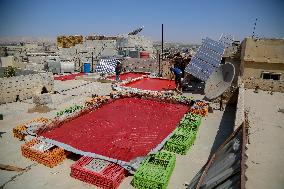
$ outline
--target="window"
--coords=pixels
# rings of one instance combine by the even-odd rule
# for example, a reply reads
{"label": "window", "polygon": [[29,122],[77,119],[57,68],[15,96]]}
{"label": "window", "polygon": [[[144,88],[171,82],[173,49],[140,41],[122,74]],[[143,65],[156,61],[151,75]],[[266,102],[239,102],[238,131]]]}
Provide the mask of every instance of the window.
{"label": "window", "polygon": [[261,77],[262,79],[273,80],[280,80],[281,76],[281,73],[267,72],[262,72]]}
{"label": "window", "polygon": [[272,75],[271,73],[271,79],[274,80],[280,80],[280,78],[281,74],[277,73],[273,73]]}

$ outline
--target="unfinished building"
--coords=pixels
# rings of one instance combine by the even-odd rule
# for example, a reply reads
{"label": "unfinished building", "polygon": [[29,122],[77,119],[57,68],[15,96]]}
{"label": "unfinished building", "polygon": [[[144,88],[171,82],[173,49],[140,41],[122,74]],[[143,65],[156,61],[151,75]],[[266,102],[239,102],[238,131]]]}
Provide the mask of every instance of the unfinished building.
{"label": "unfinished building", "polygon": [[284,80],[283,76],[284,72],[284,39],[257,39],[257,40],[250,38],[246,38],[242,43],[241,62],[240,73],[243,79],[246,88],[253,88],[258,87],[263,90],[268,90],[275,91],[284,92]]}

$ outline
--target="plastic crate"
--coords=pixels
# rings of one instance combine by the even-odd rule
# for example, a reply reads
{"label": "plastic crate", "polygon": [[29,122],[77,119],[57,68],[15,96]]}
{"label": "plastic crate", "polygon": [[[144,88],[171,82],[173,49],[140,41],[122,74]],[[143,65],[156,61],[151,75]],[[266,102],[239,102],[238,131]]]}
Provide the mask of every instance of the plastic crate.
{"label": "plastic crate", "polygon": [[190,148],[193,144],[196,138],[196,132],[191,131],[183,128],[178,128],[175,132],[173,136],[167,141],[164,147],[165,150],[179,154],[184,155],[185,155]]}
{"label": "plastic crate", "polygon": [[25,157],[51,168],[57,165],[65,159],[68,154],[64,149],[55,146],[47,143],[45,143],[36,138],[26,143],[21,147],[22,155]]}
{"label": "plastic crate", "polygon": [[23,123],[19,125],[18,125],[14,128],[13,129],[13,133],[14,137],[20,139],[20,140],[24,140],[27,135],[27,133],[26,132],[30,124],[35,123],[41,123],[45,124],[49,122],[49,119],[41,117],[42,118],[37,118],[25,123]]}
{"label": "plastic crate", "polygon": [[81,158],[71,166],[71,176],[75,178],[84,182],[92,184],[105,189],[114,189],[118,187],[121,182],[125,177],[127,173],[127,171],[122,167],[114,163],[90,157],[85,157],[85,156]]}
{"label": "plastic crate", "polygon": [[206,102],[202,101],[198,100],[200,101],[195,101],[194,105],[190,108],[190,112],[194,114],[200,115],[204,117],[208,115],[208,104]]}
{"label": "plastic crate", "polygon": [[190,112],[195,114],[200,115],[204,117],[208,115],[208,108],[200,107],[192,107],[191,109],[190,107]]}
{"label": "plastic crate", "polygon": [[201,116],[190,113],[189,114],[185,114],[187,115],[180,121],[179,126],[180,127],[189,128],[197,130],[201,123]]}
{"label": "plastic crate", "polygon": [[137,188],[142,189],[165,189],[167,186],[171,175],[174,168],[176,159],[175,154],[165,151],[161,151],[156,154],[153,154],[148,157],[144,160],[139,168],[134,175],[134,177],[132,181],[132,185]]}

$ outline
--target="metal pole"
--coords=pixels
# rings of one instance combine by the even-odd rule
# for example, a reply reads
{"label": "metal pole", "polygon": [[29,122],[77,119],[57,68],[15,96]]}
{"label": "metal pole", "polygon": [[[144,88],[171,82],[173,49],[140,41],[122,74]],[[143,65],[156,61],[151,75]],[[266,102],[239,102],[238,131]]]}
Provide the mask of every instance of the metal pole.
{"label": "metal pole", "polygon": [[160,54],[158,54],[158,58],[159,66],[159,77],[161,77],[161,71],[160,58]]}
{"label": "metal pole", "polygon": [[162,45],[161,43],[162,47],[162,51],[161,49],[162,53],[162,60],[163,58],[163,54],[164,50],[163,45],[164,41],[163,36],[163,23],[162,26]]}
{"label": "metal pole", "polygon": [[92,66],[92,72],[94,72],[94,67],[93,62],[94,64],[93,52],[92,53],[92,58],[91,56]]}

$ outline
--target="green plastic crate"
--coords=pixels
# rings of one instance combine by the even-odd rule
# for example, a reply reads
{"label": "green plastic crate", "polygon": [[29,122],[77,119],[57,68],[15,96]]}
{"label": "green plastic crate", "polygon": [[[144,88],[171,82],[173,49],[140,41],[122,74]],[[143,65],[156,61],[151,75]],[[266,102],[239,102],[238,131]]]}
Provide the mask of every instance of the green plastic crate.
{"label": "green plastic crate", "polygon": [[185,126],[192,126],[199,127],[201,123],[201,116],[195,114],[189,113],[187,114],[186,114],[180,122],[180,125]]}
{"label": "green plastic crate", "polygon": [[174,134],[166,143],[164,147],[165,150],[179,154],[184,155],[185,155],[190,148],[193,144],[196,138],[196,132],[193,132],[183,128],[177,128],[174,133]]}
{"label": "green plastic crate", "polygon": [[132,185],[137,188],[140,189],[165,189],[167,186],[171,175],[174,168],[176,159],[175,154],[165,151],[161,151],[151,155],[149,157],[144,160],[138,170],[135,172],[134,177],[132,181]]}

